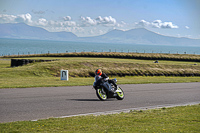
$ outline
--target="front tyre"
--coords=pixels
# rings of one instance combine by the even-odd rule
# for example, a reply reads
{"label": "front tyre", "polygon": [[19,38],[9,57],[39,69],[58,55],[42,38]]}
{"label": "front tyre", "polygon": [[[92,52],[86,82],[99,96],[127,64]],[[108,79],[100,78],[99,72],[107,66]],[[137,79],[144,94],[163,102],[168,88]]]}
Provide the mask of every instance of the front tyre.
{"label": "front tyre", "polygon": [[117,97],[115,97],[119,100],[123,100],[125,95],[124,94],[123,90],[119,87],[118,87],[117,91],[118,89],[117,93]]}
{"label": "front tyre", "polygon": [[105,101],[107,99],[107,95],[106,94],[102,88],[98,88],[97,90],[96,88],[96,94],[98,98],[102,101]]}

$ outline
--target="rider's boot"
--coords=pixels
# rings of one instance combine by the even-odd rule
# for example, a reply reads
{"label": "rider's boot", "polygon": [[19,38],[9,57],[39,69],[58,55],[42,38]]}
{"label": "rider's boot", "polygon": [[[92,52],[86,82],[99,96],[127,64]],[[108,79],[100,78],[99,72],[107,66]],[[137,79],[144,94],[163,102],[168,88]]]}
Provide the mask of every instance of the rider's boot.
{"label": "rider's boot", "polygon": [[119,87],[118,86],[116,87],[115,88],[114,92],[117,93],[115,92],[120,92],[122,91],[118,90]]}

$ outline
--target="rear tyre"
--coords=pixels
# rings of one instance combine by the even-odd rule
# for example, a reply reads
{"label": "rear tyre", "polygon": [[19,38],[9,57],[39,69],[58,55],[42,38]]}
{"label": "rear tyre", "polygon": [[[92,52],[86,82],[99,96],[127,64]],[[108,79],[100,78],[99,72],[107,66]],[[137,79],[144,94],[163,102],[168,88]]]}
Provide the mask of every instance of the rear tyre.
{"label": "rear tyre", "polygon": [[96,94],[98,98],[102,101],[105,101],[107,98],[107,96],[103,89],[104,88],[100,88],[96,89]]}
{"label": "rear tyre", "polygon": [[117,97],[115,97],[119,100],[123,100],[125,95],[124,94],[123,90],[122,90],[119,86],[117,90],[121,91],[119,92],[117,92]]}

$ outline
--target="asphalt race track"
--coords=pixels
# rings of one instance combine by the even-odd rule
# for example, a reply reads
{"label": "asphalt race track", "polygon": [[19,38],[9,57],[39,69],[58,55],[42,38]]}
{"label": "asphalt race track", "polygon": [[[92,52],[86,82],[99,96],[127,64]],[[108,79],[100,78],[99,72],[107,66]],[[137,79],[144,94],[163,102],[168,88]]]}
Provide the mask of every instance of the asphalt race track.
{"label": "asphalt race track", "polygon": [[44,119],[54,117],[66,117],[71,115],[84,114],[99,112],[118,110],[128,109],[133,108],[144,108],[161,106],[176,105],[194,103],[200,103],[200,82],[194,83],[174,83],[152,84],[141,84],[119,85],[124,90],[125,94],[125,99],[121,101],[114,99],[110,99],[107,101],[101,101],[97,98],[95,90],[90,86],[63,87],[56,87],[34,88],[28,88],[6,89],[0,89],[0,122],[9,122],[16,121],[31,120]]}

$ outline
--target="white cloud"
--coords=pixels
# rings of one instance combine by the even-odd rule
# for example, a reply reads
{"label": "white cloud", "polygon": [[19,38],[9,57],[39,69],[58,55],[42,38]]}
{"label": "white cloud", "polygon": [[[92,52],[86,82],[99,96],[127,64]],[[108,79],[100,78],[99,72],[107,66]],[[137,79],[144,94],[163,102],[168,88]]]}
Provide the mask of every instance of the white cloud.
{"label": "white cloud", "polygon": [[[87,36],[100,35],[105,33],[108,31],[108,27],[112,27],[113,28],[117,27],[120,28],[124,28],[124,25],[128,25],[126,23],[122,21],[119,23],[117,23],[116,19],[111,16],[102,17],[100,16],[96,17],[95,19],[90,17],[81,17],[80,21],[72,21],[72,20],[71,16],[68,16],[62,17],[62,19],[58,21],[53,20],[49,20],[43,17],[38,19],[36,19],[36,17],[32,17],[35,18],[33,21],[31,14],[27,13],[27,14],[14,15],[0,14],[0,23],[17,23],[22,22],[32,26],[35,26],[40,27],[52,32],[62,31],[66,31],[75,33],[79,35],[80,36]],[[32,10],[32,13],[38,15],[36,14],[41,14],[46,13],[41,11],[36,11]],[[96,29],[94,28],[99,27]]]}
{"label": "white cloud", "polygon": [[81,26],[85,27],[92,26],[96,25],[97,23],[97,21],[96,20],[89,17],[85,17],[81,16],[81,20],[82,22]]}
{"label": "white cloud", "polygon": [[[85,30],[81,27],[74,21],[71,21],[71,17],[70,16],[62,17],[64,18],[60,21],[48,20],[44,18],[40,18],[38,19],[33,21],[32,18],[32,16],[28,13],[26,14],[14,15],[0,14],[0,23],[20,23],[22,22],[32,26],[37,26],[45,29],[52,32],[64,31],[76,33],[83,34]],[[85,18],[88,19],[90,18]]]}
{"label": "white cloud", "polygon": [[0,14],[0,23],[15,23],[16,16],[12,15],[2,14]]}
{"label": "white cloud", "polygon": [[162,23],[162,21],[160,20],[155,20],[151,23],[153,28],[160,28],[160,27]]}
{"label": "white cloud", "polygon": [[145,27],[150,25],[150,23],[144,20],[140,20],[140,22],[136,23],[135,22],[136,26],[138,26]]}
{"label": "white cloud", "polygon": [[90,26],[94,26],[98,25],[110,27],[114,26],[118,26],[118,24],[115,18],[111,17],[112,16],[107,17],[103,17],[99,16],[95,19],[93,19],[90,17],[85,17],[81,16],[81,22],[82,20],[81,26],[86,27]]}
{"label": "white cloud", "polygon": [[191,27],[185,26],[186,29],[189,29]]}
{"label": "white cloud", "polygon": [[134,24],[138,27],[149,27],[156,28],[171,29],[178,28],[178,26],[173,24],[172,22],[163,22],[160,20],[155,20],[152,22],[148,22],[144,20],[141,20],[141,21]]}
{"label": "white cloud", "polygon": [[71,20],[70,22],[71,18],[70,16],[64,17],[65,19],[65,21],[54,21],[52,20],[48,21],[47,19],[43,18],[41,18],[35,21],[32,20],[32,16],[28,13],[26,14],[14,15],[0,14],[0,23],[19,23],[23,22],[30,25],[35,26],[33,25],[46,27],[50,26],[63,27],[77,27],[76,22],[72,21]]}
{"label": "white cloud", "polygon": [[97,24],[108,25],[112,25],[112,26],[116,24],[117,23],[115,18],[111,17],[112,16],[102,18],[101,16],[100,16],[96,18],[97,22]]}
{"label": "white cloud", "polygon": [[[0,14],[0,23],[16,23],[23,22],[29,25],[41,27],[47,30],[52,32],[65,31],[72,32],[78,35],[79,36],[89,36],[100,35],[105,33],[109,31],[109,29],[119,29],[124,31],[125,30],[129,30],[136,27],[147,27],[165,29],[170,29],[177,28],[179,27],[171,22],[163,22],[160,20],[155,20],[151,22],[146,21],[142,20],[134,24],[129,24],[123,21],[117,22],[117,20],[111,16],[104,16],[106,17],[99,16],[95,18],[81,16],[81,18],[77,21],[72,21],[72,20],[71,16],[67,16],[63,17],[57,21],[53,20],[49,20],[43,17],[38,19],[35,17],[32,18],[31,14],[27,13],[27,14],[14,15]],[[42,14],[44,12],[40,11],[33,11],[31,12],[36,12],[32,15],[38,14]],[[186,29],[189,29],[189,26],[185,26]]]}
{"label": "white cloud", "polygon": [[71,17],[69,16],[65,16],[67,17],[63,17],[64,21],[71,21]]}
{"label": "white cloud", "polygon": [[45,26],[49,23],[48,22],[46,19],[42,18],[40,18],[37,22],[36,24],[39,25]]}
{"label": "white cloud", "polygon": [[16,22],[20,22],[31,23],[32,22],[31,18],[32,20],[32,16],[28,13],[26,14],[17,15],[15,19]]}
{"label": "white cloud", "polygon": [[67,21],[62,23],[64,24],[62,25],[72,27],[76,27],[77,25],[75,21]]}
{"label": "white cloud", "polygon": [[21,23],[19,22],[31,23],[32,21],[32,17],[28,12],[27,14],[23,14],[15,16],[15,15],[0,14],[0,23]]}
{"label": "white cloud", "polygon": [[46,29],[51,29],[52,32],[54,28],[55,31],[65,31],[67,27],[75,27],[76,29],[77,25],[76,22],[72,21],[55,21],[51,20],[49,21],[43,18],[41,18],[32,25],[36,25]]}
{"label": "white cloud", "polygon": [[171,22],[166,22],[159,24],[162,26],[159,28],[163,28],[172,29],[177,28],[179,27],[175,25]]}

